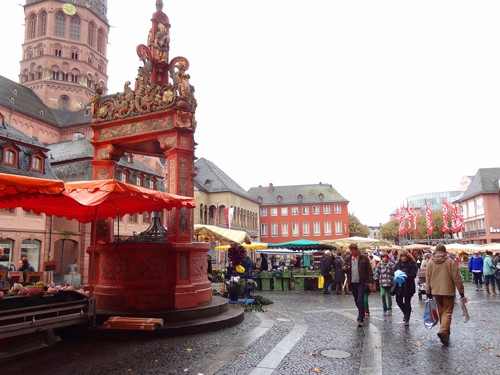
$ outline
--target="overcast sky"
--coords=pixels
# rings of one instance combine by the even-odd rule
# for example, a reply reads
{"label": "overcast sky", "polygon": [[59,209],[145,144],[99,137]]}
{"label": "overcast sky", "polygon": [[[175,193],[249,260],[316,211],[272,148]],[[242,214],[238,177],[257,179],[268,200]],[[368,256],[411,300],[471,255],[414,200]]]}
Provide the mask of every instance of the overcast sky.
{"label": "overcast sky", "polygon": [[[169,17],[171,25],[170,58],[183,55],[191,62],[189,71],[197,100],[196,156],[211,160],[246,190],[254,186],[329,183],[349,202],[349,209],[366,225],[386,224],[391,213],[409,196],[439,191],[456,190],[463,176],[475,174],[479,168],[499,167],[500,71],[500,1],[431,1],[239,0],[164,0],[164,11]],[[108,0],[108,17],[111,27],[108,50],[109,93],[121,91],[126,80],[134,80],[140,63],[135,51],[137,45],[146,42],[155,0]],[[20,0],[1,0],[2,60],[0,74],[17,81],[22,50],[24,15]]]}

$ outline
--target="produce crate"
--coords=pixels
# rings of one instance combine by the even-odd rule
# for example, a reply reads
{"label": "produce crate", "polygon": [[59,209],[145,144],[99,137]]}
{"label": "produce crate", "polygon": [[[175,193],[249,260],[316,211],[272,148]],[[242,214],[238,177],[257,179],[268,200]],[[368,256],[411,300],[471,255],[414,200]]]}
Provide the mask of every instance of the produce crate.
{"label": "produce crate", "polygon": [[0,310],[5,310],[23,308],[33,307],[41,305],[63,302],[74,301],[80,301],[88,298],[78,292],[72,291],[62,291],[62,290],[55,294],[46,295],[26,296],[6,296],[0,299]]}
{"label": "produce crate", "polygon": [[282,279],[283,283],[283,290],[285,291],[289,291],[290,289],[290,278],[285,278],[285,277]]}
{"label": "produce crate", "polygon": [[301,291],[305,291],[305,280],[307,279],[303,278],[299,278],[298,281],[299,279],[299,290]]}
{"label": "produce crate", "polygon": [[282,280],[284,280],[280,277],[274,277],[273,279],[274,283],[273,290],[278,291],[282,291],[283,289],[283,284]]}

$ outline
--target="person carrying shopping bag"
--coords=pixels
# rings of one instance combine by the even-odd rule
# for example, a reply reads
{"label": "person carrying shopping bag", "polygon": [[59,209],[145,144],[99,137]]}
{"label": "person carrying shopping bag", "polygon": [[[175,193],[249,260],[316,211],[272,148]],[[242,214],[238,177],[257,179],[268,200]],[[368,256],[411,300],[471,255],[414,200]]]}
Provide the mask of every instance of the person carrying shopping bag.
{"label": "person carrying shopping bag", "polygon": [[450,335],[450,329],[455,298],[455,289],[458,289],[462,303],[467,303],[467,299],[464,295],[464,287],[458,266],[447,254],[446,247],[442,244],[437,244],[434,255],[428,263],[426,269],[426,286],[427,298],[434,298],[437,306],[440,324],[439,332],[437,334],[442,344],[446,346],[449,345]]}

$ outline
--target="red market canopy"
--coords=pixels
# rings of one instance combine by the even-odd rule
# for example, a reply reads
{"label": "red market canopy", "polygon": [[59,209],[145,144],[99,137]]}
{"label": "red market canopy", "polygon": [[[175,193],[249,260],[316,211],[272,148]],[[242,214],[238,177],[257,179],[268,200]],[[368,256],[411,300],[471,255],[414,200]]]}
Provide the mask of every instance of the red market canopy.
{"label": "red market canopy", "polygon": [[49,180],[11,175],[0,175],[0,208],[10,208],[19,207],[27,211],[31,210],[38,214],[43,213],[76,220],[85,223],[101,219],[114,218],[121,215],[155,211],[168,210],[184,207],[191,208],[195,207],[194,198],[165,193],[125,183],[115,180],[105,180],[70,182],[66,183],[56,180]]}
{"label": "red market canopy", "polygon": [[64,181],[60,180],[56,180],[37,178],[15,175],[6,174],[0,173],[0,197],[9,196],[13,196],[22,193],[53,195],[60,194],[64,189]]}
{"label": "red market canopy", "polygon": [[125,183],[113,179],[111,180],[104,180],[73,182],[69,182],[65,184],[65,194],[81,205],[84,209],[81,208],[71,216],[81,222],[91,222],[94,218],[101,219],[113,218],[119,215],[131,214],[154,211],[160,211],[164,209],[170,210],[174,208],[180,208],[184,207],[191,208],[195,207],[194,198],[171,194],[137,186]]}

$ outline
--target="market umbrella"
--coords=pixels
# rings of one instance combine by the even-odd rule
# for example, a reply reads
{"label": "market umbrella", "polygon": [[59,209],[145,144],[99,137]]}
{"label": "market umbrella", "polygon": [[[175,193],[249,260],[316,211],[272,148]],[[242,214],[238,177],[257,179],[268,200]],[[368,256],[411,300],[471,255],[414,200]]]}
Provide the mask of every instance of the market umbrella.
{"label": "market umbrella", "polygon": [[[242,246],[247,250],[256,250],[267,249],[268,245],[268,243],[258,242],[252,242],[251,244],[243,243]],[[228,250],[230,247],[230,245],[222,245],[220,246],[215,247],[216,252],[217,251]]]}
{"label": "market umbrella", "polygon": [[322,243],[317,241],[313,241],[305,239],[300,239],[294,241],[278,243],[268,245],[268,248],[282,248],[294,250],[334,250],[337,248],[333,245]]}
{"label": "market umbrella", "polygon": [[[20,185],[20,193],[7,195],[3,189],[4,195],[0,194],[0,208],[20,207],[26,210],[31,210],[38,214],[43,213],[69,219],[75,219],[80,222],[86,223],[101,219],[114,218],[121,215],[155,211],[183,207],[194,208],[194,198],[165,193],[125,183],[115,180],[99,180],[62,183],[62,190],[56,183],[52,188],[49,183],[45,183],[46,188],[41,188],[37,191],[28,184],[34,181],[26,180],[24,187]],[[18,175],[10,179],[16,184]]]}
{"label": "market umbrella", "polygon": [[463,252],[467,254],[473,254],[475,250],[476,251],[483,251],[487,249],[482,249],[482,247],[474,244],[465,244],[455,243],[451,243],[449,244],[445,244],[445,245],[447,252],[451,253],[452,254],[457,255]]}
{"label": "market umbrella", "polygon": [[425,250],[433,248],[431,247],[433,246],[422,244],[413,244],[409,245],[403,246],[403,249],[408,250]]}
{"label": "market umbrella", "polygon": [[[256,253],[263,253],[271,255],[296,255],[297,251],[286,249],[279,248],[271,249],[267,248],[269,249],[261,249],[256,251]],[[310,250],[306,251],[303,251],[303,253],[308,254],[312,254],[314,250]]]}
{"label": "market umbrella", "polygon": [[65,195],[81,205],[78,211],[69,213],[71,218],[76,219],[81,222],[89,222],[95,219],[101,219],[114,218],[120,215],[140,213],[145,212],[160,211],[164,209],[170,210],[174,208],[180,208],[184,207],[191,208],[195,207],[194,198],[167,193],[133,185],[112,179],[108,180],[83,181],[75,182],[69,182],[65,184]]}
{"label": "market umbrella", "polygon": [[194,224],[194,233],[195,237],[198,241],[202,241],[213,242],[218,241],[225,244],[236,243],[240,243],[244,242],[248,244],[252,242],[247,232],[239,230],[235,230],[224,228],[219,227],[211,225],[199,224]]}
{"label": "market umbrella", "polygon": [[21,193],[25,193],[47,195],[56,195],[61,193],[64,189],[64,182],[60,180],[45,179],[0,173],[0,197],[15,196]]}
{"label": "market umbrella", "polygon": [[349,244],[353,243],[357,244],[359,249],[365,249],[374,246],[385,244],[384,241],[372,238],[355,236],[351,237],[344,238],[331,240],[321,240],[322,243],[331,245],[343,250],[348,248]]}
{"label": "market umbrella", "polygon": [[500,243],[487,243],[489,244],[477,245],[473,244],[469,244],[468,246],[475,247],[475,250],[485,251],[488,250],[495,252],[500,251]]}
{"label": "market umbrella", "polygon": [[390,246],[384,245],[380,246],[379,246],[376,248],[380,251],[389,251],[402,250],[403,248],[401,246],[395,245]]}

